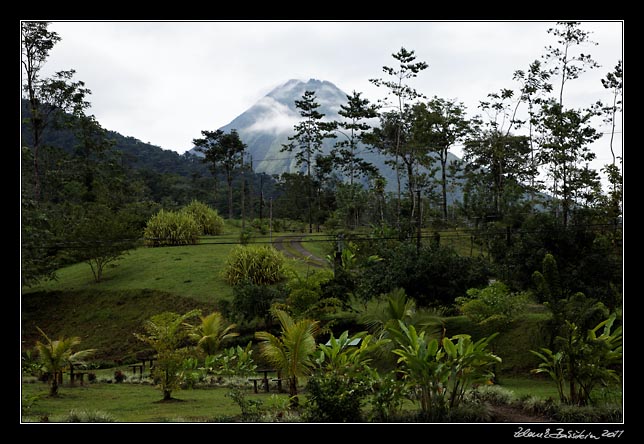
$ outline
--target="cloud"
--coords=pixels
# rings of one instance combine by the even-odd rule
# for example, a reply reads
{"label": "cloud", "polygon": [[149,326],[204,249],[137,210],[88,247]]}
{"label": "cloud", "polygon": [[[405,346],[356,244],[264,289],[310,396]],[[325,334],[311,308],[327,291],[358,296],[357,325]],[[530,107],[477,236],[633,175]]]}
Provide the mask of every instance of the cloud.
{"label": "cloud", "polygon": [[268,131],[274,134],[291,131],[295,125],[300,121],[299,115],[295,113],[287,106],[277,101],[271,97],[265,96],[256,103],[249,111],[255,118],[255,122],[246,130],[250,132]]}
{"label": "cloud", "polygon": [[[555,22],[357,22],[345,21],[323,22],[237,22],[53,22],[51,26],[63,38],[54,48],[45,67],[47,72],[73,68],[91,91],[92,112],[106,128],[152,142],[167,149],[186,150],[201,130],[221,128],[251,107],[273,87],[294,78],[329,80],[348,94],[356,90],[372,101],[384,98],[386,91],[369,83],[368,79],[386,76],[381,67],[396,65],[392,55],[402,47],[415,51],[418,58],[430,66],[409,83],[428,97],[436,96],[460,100],[474,113],[479,101],[502,88],[516,88],[511,75],[543,54],[545,46],[556,42],[546,31]],[[583,49],[595,57],[602,67],[570,83],[567,96],[571,106],[586,106],[605,94],[600,81],[622,56],[623,47],[622,22],[586,22],[581,26],[594,32],[592,36],[599,46]],[[295,120],[276,107],[261,118],[255,128],[292,129]]]}

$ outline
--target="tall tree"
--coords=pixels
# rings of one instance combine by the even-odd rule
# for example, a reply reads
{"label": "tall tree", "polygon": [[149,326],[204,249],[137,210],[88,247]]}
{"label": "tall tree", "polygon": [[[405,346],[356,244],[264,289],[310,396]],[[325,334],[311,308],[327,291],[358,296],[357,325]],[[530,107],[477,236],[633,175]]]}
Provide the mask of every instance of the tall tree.
{"label": "tall tree", "polygon": [[517,110],[521,101],[521,97],[513,103],[514,91],[503,88],[499,93],[490,93],[487,100],[481,101],[479,107],[487,116],[487,120],[476,119],[475,131],[470,139],[464,143],[464,157],[468,164],[466,168],[469,180],[468,188],[475,189],[482,186],[490,199],[486,205],[486,213],[481,215],[495,220],[502,219],[510,208],[520,200],[527,186],[526,182],[537,174],[530,156],[530,149],[528,137],[511,134],[512,130],[519,129],[524,122],[517,119]]}
{"label": "tall tree", "polygon": [[[621,156],[616,156],[613,144],[616,131],[618,113],[622,111],[623,79],[622,81],[623,73],[622,61],[619,60],[613,71],[608,73],[605,78],[601,80],[604,87],[612,93],[612,104],[608,105],[603,105],[599,101],[600,113],[604,118],[604,123],[610,125],[610,139],[609,146],[612,158],[612,163],[605,166],[603,170],[608,175],[608,181],[611,186],[611,190],[609,193],[609,212],[616,222],[621,212],[623,165]],[[617,159],[619,160],[621,168],[617,166]]]}
{"label": "tall tree", "polygon": [[580,29],[581,23],[577,22],[558,22],[556,27],[547,29],[547,32],[557,38],[557,46],[549,45],[546,49],[546,53],[543,57],[547,63],[553,63],[554,65],[550,70],[550,76],[559,76],[559,93],[558,102],[560,106],[563,106],[564,87],[568,81],[576,79],[584,72],[588,69],[598,68],[600,66],[592,59],[591,55],[582,53],[575,55],[574,50],[575,46],[597,45],[598,44],[590,40],[590,32]]}
{"label": "tall tree", "polygon": [[541,111],[540,128],[543,135],[541,141],[542,152],[540,154],[543,163],[547,164],[552,182],[550,189],[555,199],[554,204],[561,203],[562,222],[564,226],[568,225],[570,214],[576,204],[586,200],[581,193],[588,187],[595,189],[598,183],[598,176],[588,168],[588,163],[596,157],[595,153],[591,151],[589,145],[602,136],[592,125],[591,119],[597,114],[591,110],[585,110],[563,109],[557,102],[551,101],[543,104]]}
{"label": "tall tree", "polygon": [[[448,166],[449,154],[454,145],[463,141],[466,136],[471,132],[470,121],[466,118],[464,104],[449,100],[435,97],[426,103],[418,103],[413,108],[414,122],[412,126],[413,139],[417,145],[424,146],[437,158],[440,166],[440,176],[439,183],[441,191],[441,204],[443,219],[446,220],[448,215],[447,196],[449,181],[448,174],[450,174]],[[421,163],[430,168],[432,162],[425,152],[418,157]]]}
{"label": "tall tree", "polygon": [[218,188],[218,177],[220,166],[220,158],[214,154],[216,153],[220,143],[220,139],[224,134],[223,130],[210,131],[206,130],[202,130],[201,133],[203,137],[193,139],[193,143],[198,151],[204,154],[203,163],[209,163],[209,168],[214,179],[214,194],[216,199]]}
{"label": "tall tree", "polygon": [[62,39],[57,33],[47,30],[49,23],[45,22],[22,22],[21,27],[22,55],[21,62],[24,70],[23,87],[26,91],[31,111],[31,116],[30,120],[33,138],[34,194],[39,198],[40,190],[39,167],[38,162],[42,133],[46,125],[46,116],[41,114],[41,107],[40,90],[42,81],[40,77],[40,71],[55,44]]}
{"label": "tall tree", "polygon": [[331,153],[334,165],[349,178],[349,184],[346,188],[349,192],[350,211],[354,217],[352,225],[355,229],[359,221],[359,214],[357,210],[356,197],[362,190],[362,185],[353,183],[356,178],[365,177],[370,178],[379,174],[378,169],[372,164],[364,159],[359,151],[360,148],[367,150],[369,146],[364,144],[371,126],[367,121],[378,117],[377,106],[370,103],[368,99],[361,97],[361,93],[354,91],[352,95],[347,95],[347,105],[341,105],[338,113],[345,120],[337,122],[335,131],[343,136],[335,145]]}
{"label": "tall tree", "polygon": [[312,210],[313,198],[311,182],[313,168],[316,154],[321,154],[324,140],[328,138],[335,138],[336,136],[331,132],[335,125],[331,122],[324,122],[322,118],[326,115],[317,110],[321,105],[318,103],[315,91],[306,90],[304,93],[301,100],[296,100],[295,105],[299,110],[302,121],[294,125],[295,134],[287,139],[292,142],[283,145],[281,151],[291,152],[295,151],[296,166],[305,168],[307,180],[309,232],[313,233]]}
{"label": "tall tree", "polygon": [[[531,167],[535,173],[538,167],[536,160],[535,152],[534,135],[533,131],[537,121],[537,113],[535,109],[535,105],[539,105],[542,101],[544,95],[552,91],[552,85],[549,81],[550,77],[550,71],[543,69],[541,61],[536,60],[529,65],[528,71],[518,70],[514,72],[513,79],[521,82],[520,95],[520,101],[528,103],[528,137],[530,149],[530,161]],[[537,187],[536,174],[531,177],[530,186],[530,191],[533,201]]]}
{"label": "tall tree", "polygon": [[233,128],[228,134],[220,130],[214,131],[202,131],[203,138],[193,139],[193,142],[197,149],[204,154],[204,161],[210,163],[213,176],[221,168],[225,174],[228,192],[228,215],[229,219],[233,219],[233,181],[235,173],[242,167],[243,157],[246,146],[241,140],[237,131]]}
{"label": "tall tree", "polygon": [[335,131],[344,136],[336,144],[332,152],[334,163],[349,179],[349,184],[353,185],[354,179],[375,172],[373,165],[363,159],[358,151],[360,144],[364,140],[364,136],[371,127],[367,121],[377,117],[377,107],[369,102],[369,100],[361,97],[361,93],[354,91],[352,95],[347,95],[347,105],[341,105],[338,114],[346,120],[337,122]]}
{"label": "tall tree", "polygon": [[333,178],[337,177],[334,173],[334,164],[332,155],[317,154],[315,157],[315,162],[313,170],[313,184],[315,187],[317,204],[316,217],[315,217],[318,233],[320,230],[320,225],[326,218],[328,206],[323,204],[323,192],[325,189],[330,190],[333,188]]}
{"label": "tall tree", "polygon": [[564,226],[568,226],[569,216],[575,199],[581,190],[588,187],[595,188],[598,179],[596,174],[589,170],[587,165],[595,156],[587,146],[600,136],[589,124],[594,112],[590,110],[569,110],[565,108],[563,99],[565,86],[571,80],[577,79],[585,71],[599,66],[590,55],[574,51],[579,46],[596,45],[590,38],[590,32],[582,30],[579,22],[558,22],[556,27],[548,29],[548,32],[557,38],[557,46],[549,45],[543,58],[551,66],[549,73],[552,78],[559,78],[558,99],[554,98],[544,102],[541,108],[542,153],[541,158],[547,165],[552,182],[550,190],[555,198],[553,204],[561,203],[562,222]]}
{"label": "tall tree", "polygon": [[404,142],[404,122],[406,121],[405,114],[409,109],[408,105],[422,95],[409,85],[408,81],[413,78],[417,77],[417,74],[429,67],[426,62],[415,62],[416,58],[414,50],[410,51],[402,47],[399,51],[391,56],[399,63],[397,67],[393,67],[383,66],[383,71],[388,75],[390,80],[380,79],[369,79],[370,82],[379,87],[383,86],[389,89],[389,94],[394,96],[394,105],[387,104],[396,108],[398,116],[396,122],[393,146],[391,150],[393,155],[397,181],[397,224],[400,229],[401,202],[401,174],[399,160]]}
{"label": "tall tree", "polygon": [[470,184],[470,190],[477,185],[482,186],[489,194],[491,201],[486,204],[487,216],[496,219],[502,219],[512,205],[517,203],[521,198],[525,188],[524,181],[532,176],[529,161],[529,145],[527,136],[506,135],[490,129],[479,132],[478,136],[467,141],[464,150]]}
{"label": "tall tree", "polygon": [[42,173],[40,163],[43,131],[56,119],[64,116],[64,113],[71,113],[77,116],[83,115],[85,109],[89,107],[89,103],[84,99],[91,93],[84,85],[83,81],[73,81],[75,70],[59,71],[50,78],[43,79],[40,74],[42,68],[55,44],[61,40],[57,33],[48,30],[49,22],[21,22],[22,50],[22,78],[23,88],[27,95],[31,116],[25,119],[31,128],[33,142],[32,151],[34,182],[34,197],[38,202],[41,197],[41,177]]}

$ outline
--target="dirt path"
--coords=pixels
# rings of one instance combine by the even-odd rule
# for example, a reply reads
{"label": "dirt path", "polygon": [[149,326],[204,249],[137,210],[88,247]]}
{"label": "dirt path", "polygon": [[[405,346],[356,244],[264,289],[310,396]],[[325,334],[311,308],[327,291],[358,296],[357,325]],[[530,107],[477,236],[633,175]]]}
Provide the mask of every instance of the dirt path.
{"label": "dirt path", "polygon": [[291,258],[303,261],[315,267],[320,268],[326,267],[326,262],[323,258],[317,257],[303,247],[301,243],[305,235],[284,235],[276,238],[273,242],[274,247],[279,251],[281,251],[287,258]]}

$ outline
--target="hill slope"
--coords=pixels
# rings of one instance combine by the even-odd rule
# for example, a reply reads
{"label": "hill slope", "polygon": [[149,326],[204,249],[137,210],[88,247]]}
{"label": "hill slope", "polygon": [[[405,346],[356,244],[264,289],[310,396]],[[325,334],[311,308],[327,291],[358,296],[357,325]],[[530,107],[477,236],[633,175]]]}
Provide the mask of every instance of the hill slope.
{"label": "hill slope", "polygon": [[[125,166],[135,169],[147,169],[161,174],[172,173],[187,177],[197,173],[201,175],[210,175],[208,168],[200,159],[190,154],[181,155],[174,151],[164,149],[158,146],[147,143],[130,136],[125,136],[113,130],[107,130],[108,138],[114,145],[114,150],[122,154],[122,161]],[[73,153],[78,142],[72,130],[68,128],[55,128],[50,124],[43,133],[43,144],[59,148],[68,153]],[[23,99],[21,103],[21,114],[23,119],[21,126],[21,140],[23,145],[32,146],[32,134],[24,120],[31,116],[27,100]]]}

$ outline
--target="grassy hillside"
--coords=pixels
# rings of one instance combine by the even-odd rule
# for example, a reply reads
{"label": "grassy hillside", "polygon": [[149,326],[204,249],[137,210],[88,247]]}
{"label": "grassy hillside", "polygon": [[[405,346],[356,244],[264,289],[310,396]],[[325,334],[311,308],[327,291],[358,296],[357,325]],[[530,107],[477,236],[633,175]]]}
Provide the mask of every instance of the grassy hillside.
{"label": "grassy hillside", "polygon": [[[202,238],[200,244],[191,246],[150,248],[142,247],[131,251],[105,272],[104,282],[95,283],[89,265],[82,263],[71,265],[58,271],[58,279],[23,291],[22,302],[22,324],[23,346],[30,349],[40,337],[36,325],[52,336],[81,336],[83,348],[97,348],[96,361],[108,365],[116,359],[135,359],[134,354],[142,349],[142,345],[131,333],[141,330],[142,321],[164,311],[184,312],[198,307],[205,313],[218,309],[218,302],[232,299],[233,289],[223,280],[221,273],[230,251],[239,239],[235,227],[229,225],[224,236]],[[526,350],[539,348],[540,329],[544,318],[542,313],[525,317],[494,341],[494,349],[504,360],[497,370],[507,373],[523,373],[536,365],[535,358]],[[447,335],[467,333],[478,339],[483,333],[465,317],[446,318]],[[328,250],[328,242],[315,242],[316,236],[305,236],[301,245],[315,255],[324,257]],[[311,267],[304,261],[289,259],[287,265],[302,275]],[[267,237],[254,237],[255,242],[269,242]],[[291,233],[273,233],[273,240],[282,235]]]}
{"label": "grassy hillside", "polygon": [[[225,264],[229,253],[239,238],[232,227],[228,227],[227,232],[224,236],[202,238],[200,244],[188,246],[147,248],[141,247],[131,251],[106,271],[102,282],[95,283],[89,265],[82,263],[71,265],[57,271],[57,281],[49,281],[37,286],[23,289],[21,305],[22,313],[22,337],[24,349],[31,348],[40,337],[36,325],[52,336],[81,336],[81,348],[97,348],[96,361],[108,364],[115,359],[127,359],[138,350],[142,349],[142,345],[131,333],[141,330],[142,321],[164,311],[184,312],[199,307],[204,313],[217,309],[219,301],[232,299],[232,287],[225,282],[220,273]],[[305,273],[309,266],[303,261],[288,258],[286,266],[300,273]],[[260,242],[267,242],[268,238],[254,238]]]}
{"label": "grassy hillside", "polygon": [[133,336],[133,332],[142,332],[142,323],[151,316],[167,311],[183,313],[196,308],[202,309],[204,313],[214,308],[213,304],[207,304],[194,299],[156,290],[114,290],[84,289],[25,293],[22,298],[22,335],[23,347],[30,350],[38,340],[43,340],[35,326],[41,328],[50,338],[77,336],[81,338],[81,344],[77,349],[97,349],[93,361],[107,366],[114,365],[114,360],[136,361],[135,353],[146,348],[144,344]]}
{"label": "grassy hillside", "polygon": [[[89,265],[80,263],[65,267],[57,271],[58,280],[45,282],[32,288],[24,289],[24,294],[47,291],[69,291],[86,290],[90,291],[127,290],[149,290],[160,291],[191,298],[199,302],[211,304],[223,299],[231,299],[233,289],[223,280],[221,273],[230,251],[238,240],[232,233],[221,236],[203,237],[198,245],[153,248],[141,247],[130,251],[104,273],[104,281],[95,284]],[[297,272],[306,272],[307,266],[303,261],[288,259],[286,265]],[[259,242],[268,242],[268,237],[254,239]],[[281,233],[277,233],[273,236],[278,237]]]}
{"label": "grassy hillside", "polygon": [[57,271],[58,280],[47,282],[27,290],[27,292],[42,291],[75,291],[79,290],[94,291],[152,290],[165,292],[191,298],[204,303],[212,303],[220,299],[231,298],[232,288],[225,283],[220,275],[228,254],[234,245],[230,244],[221,244],[216,240],[204,239],[202,244],[187,246],[148,248],[142,247],[131,251],[106,271],[104,281],[95,284],[89,265],[84,263],[74,264]]}

